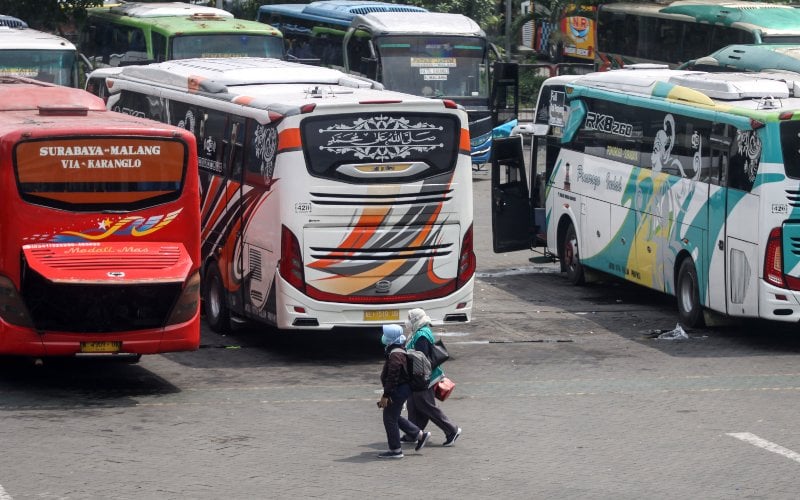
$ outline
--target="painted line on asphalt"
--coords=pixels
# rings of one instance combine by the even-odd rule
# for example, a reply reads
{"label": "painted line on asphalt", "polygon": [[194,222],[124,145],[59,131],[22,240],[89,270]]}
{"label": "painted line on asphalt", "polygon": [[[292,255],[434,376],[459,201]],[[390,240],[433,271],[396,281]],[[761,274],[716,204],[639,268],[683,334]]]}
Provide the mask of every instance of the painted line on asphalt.
{"label": "painted line on asphalt", "polygon": [[13,500],[11,496],[7,494],[7,493],[2,486],[1,484],[0,486],[0,500]]}
{"label": "painted line on asphalt", "polygon": [[800,453],[791,450],[747,432],[743,432],[741,433],[726,433],[730,436],[755,446],[780,455],[800,463]]}

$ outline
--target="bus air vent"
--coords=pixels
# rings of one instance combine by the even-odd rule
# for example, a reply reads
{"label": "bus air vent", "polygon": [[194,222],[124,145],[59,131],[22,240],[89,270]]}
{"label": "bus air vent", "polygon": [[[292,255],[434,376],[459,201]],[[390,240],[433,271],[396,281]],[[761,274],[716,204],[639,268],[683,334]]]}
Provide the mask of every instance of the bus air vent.
{"label": "bus air vent", "polygon": [[87,116],[88,112],[88,108],[83,106],[57,105],[38,106],[40,116]]}

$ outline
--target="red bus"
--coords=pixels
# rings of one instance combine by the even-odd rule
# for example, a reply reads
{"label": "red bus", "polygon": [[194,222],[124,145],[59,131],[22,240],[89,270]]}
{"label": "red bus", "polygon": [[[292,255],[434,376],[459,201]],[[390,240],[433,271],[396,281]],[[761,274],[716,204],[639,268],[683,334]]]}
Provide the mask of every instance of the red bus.
{"label": "red bus", "polygon": [[103,100],[84,91],[17,77],[0,77],[0,228],[4,242],[0,247],[0,353],[38,357],[98,353],[148,354],[195,349],[199,347],[199,264],[200,260],[199,193],[195,137],[185,130],[136,117],[107,111]]}

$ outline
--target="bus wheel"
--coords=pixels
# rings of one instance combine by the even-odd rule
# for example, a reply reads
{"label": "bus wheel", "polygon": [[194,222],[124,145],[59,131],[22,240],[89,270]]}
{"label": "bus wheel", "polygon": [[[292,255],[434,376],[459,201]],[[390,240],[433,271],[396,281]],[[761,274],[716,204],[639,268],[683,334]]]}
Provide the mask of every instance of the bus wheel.
{"label": "bus wheel", "polygon": [[676,288],[676,294],[679,313],[679,320],[680,324],[688,328],[698,327],[703,326],[703,314],[700,302],[698,279],[697,273],[692,259],[686,258],[682,262],[678,272]]}
{"label": "bus wheel", "polygon": [[230,329],[230,313],[225,298],[225,291],[220,273],[216,265],[212,265],[208,267],[204,290],[204,309],[207,323],[212,330],[218,333],[227,333]]}
{"label": "bus wheel", "polygon": [[563,245],[563,249],[561,257],[562,261],[562,268],[566,270],[568,281],[574,285],[582,285],[585,281],[584,269],[580,261],[577,236],[574,226],[571,222],[566,230]]}

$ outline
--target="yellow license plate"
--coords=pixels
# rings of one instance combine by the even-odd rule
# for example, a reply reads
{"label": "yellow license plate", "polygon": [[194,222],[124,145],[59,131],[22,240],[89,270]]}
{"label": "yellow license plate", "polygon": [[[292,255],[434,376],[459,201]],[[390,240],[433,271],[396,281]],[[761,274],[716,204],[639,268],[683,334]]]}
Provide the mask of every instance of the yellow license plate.
{"label": "yellow license plate", "polygon": [[398,309],[393,309],[391,310],[376,310],[364,311],[364,321],[398,321],[400,317]]}
{"label": "yellow license plate", "polygon": [[100,342],[81,342],[80,347],[80,353],[116,353],[120,352],[122,345],[122,341],[102,341]]}

